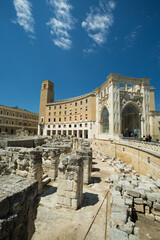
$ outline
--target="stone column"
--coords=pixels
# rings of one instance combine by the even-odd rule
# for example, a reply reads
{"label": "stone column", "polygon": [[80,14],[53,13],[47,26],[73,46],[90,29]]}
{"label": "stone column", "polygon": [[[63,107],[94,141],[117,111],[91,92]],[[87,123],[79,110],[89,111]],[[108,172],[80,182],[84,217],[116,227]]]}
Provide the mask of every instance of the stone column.
{"label": "stone column", "polygon": [[66,156],[61,156],[60,161],[60,163],[58,171],[58,181],[57,200],[57,204],[61,206],[62,207],[73,209],[77,209],[81,207],[83,194],[83,163],[82,158],[81,156],[73,155],[64,155]]}
{"label": "stone column", "polygon": [[38,135],[40,135],[40,124],[38,124]]}
{"label": "stone column", "polygon": [[42,157],[43,169],[43,173],[47,174],[49,178],[50,177],[53,180],[55,180],[58,175],[59,158],[60,154],[60,149],[58,148],[52,149],[54,148],[44,148],[43,150]]}
{"label": "stone column", "polygon": [[92,148],[86,147],[82,149],[78,149],[76,152],[77,155],[82,156],[82,158],[84,166],[83,179],[83,183],[88,184],[91,182],[91,178],[92,164]]}

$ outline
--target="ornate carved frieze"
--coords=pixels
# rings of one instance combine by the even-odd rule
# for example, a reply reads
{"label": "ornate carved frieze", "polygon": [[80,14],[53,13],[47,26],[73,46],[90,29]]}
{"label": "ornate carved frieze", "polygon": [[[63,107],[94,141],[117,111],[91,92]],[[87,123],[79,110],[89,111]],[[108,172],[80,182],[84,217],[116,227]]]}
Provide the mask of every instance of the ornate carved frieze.
{"label": "ornate carved frieze", "polygon": [[134,102],[142,111],[143,107],[141,106],[143,106],[142,101],[143,103],[143,98],[140,93],[135,93],[131,92],[133,93],[125,92],[121,92],[120,95],[120,101],[121,109],[122,109],[124,105],[131,101]]}
{"label": "ornate carved frieze", "polygon": [[99,110],[100,114],[102,110],[104,107],[108,107],[107,108],[109,112],[109,99],[107,94],[106,96],[100,99],[99,100]]}

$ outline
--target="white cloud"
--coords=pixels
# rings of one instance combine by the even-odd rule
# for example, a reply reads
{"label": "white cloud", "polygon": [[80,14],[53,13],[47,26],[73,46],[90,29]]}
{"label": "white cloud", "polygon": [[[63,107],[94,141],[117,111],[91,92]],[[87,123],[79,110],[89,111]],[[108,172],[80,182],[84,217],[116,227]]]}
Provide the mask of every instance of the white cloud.
{"label": "white cloud", "polygon": [[130,48],[134,46],[136,39],[137,39],[142,27],[143,26],[139,25],[135,27],[131,33],[125,36],[125,43],[127,48]]}
{"label": "white cloud", "polygon": [[71,37],[69,33],[69,31],[70,31],[74,28],[75,20],[72,16],[70,12],[71,8],[72,10],[72,5],[70,4],[68,0],[50,0],[46,2],[54,9],[54,13],[55,17],[51,18],[50,19],[48,23],[47,21],[47,25],[50,26],[50,33],[52,37],[54,44],[63,49],[70,49],[72,45]]}
{"label": "white cloud", "polygon": [[88,12],[87,15],[86,19],[82,22],[82,26],[88,34],[88,35],[97,45],[101,45],[105,43],[107,40],[107,36],[109,32],[110,27],[113,25],[114,21],[114,17],[112,13],[113,10],[116,6],[115,2],[112,0],[108,1],[104,0],[100,0],[99,3],[99,8],[91,6],[89,14]]}
{"label": "white cloud", "polygon": [[33,17],[32,14],[31,7],[32,9],[32,4],[27,0],[14,0],[13,2],[16,12],[17,17],[16,21],[13,22],[16,23],[17,23],[24,28],[25,31],[30,34],[29,36],[33,38],[34,38],[35,31],[34,30],[34,26],[35,22]]}

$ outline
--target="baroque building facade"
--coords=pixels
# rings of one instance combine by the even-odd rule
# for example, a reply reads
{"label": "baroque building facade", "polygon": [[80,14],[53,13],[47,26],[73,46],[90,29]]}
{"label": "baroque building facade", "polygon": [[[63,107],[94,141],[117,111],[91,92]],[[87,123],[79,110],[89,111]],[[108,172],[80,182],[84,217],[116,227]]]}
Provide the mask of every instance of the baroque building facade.
{"label": "baroque building facade", "polygon": [[30,112],[26,110],[20,109],[17,107],[9,107],[1,105],[0,106],[0,134],[4,134],[3,133],[11,135],[11,134],[15,134],[17,129],[18,130],[21,129],[28,130],[28,132],[36,135],[37,134],[38,118],[38,114]]}
{"label": "baroque building facade", "polygon": [[160,112],[155,111],[155,107],[154,88],[150,86],[150,79],[144,78],[138,79],[140,78],[125,77],[119,74],[111,73],[107,78],[107,80],[99,87],[95,89],[95,91],[85,95],[65,100],[54,101],[54,84],[48,80],[42,82],[40,105],[38,133],[40,135],[53,135],[57,134],[64,135],[73,135],[77,137],[105,139],[124,136],[129,137],[138,137],[149,134],[152,135],[153,139],[160,139]]}

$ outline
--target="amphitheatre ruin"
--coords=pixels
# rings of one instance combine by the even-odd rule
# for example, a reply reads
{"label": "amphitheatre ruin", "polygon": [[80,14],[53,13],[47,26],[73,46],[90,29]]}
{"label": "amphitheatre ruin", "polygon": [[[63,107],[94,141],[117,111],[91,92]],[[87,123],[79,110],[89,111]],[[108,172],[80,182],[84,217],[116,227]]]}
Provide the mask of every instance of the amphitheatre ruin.
{"label": "amphitheatre ruin", "polygon": [[[53,84],[48,81],[42,83],[38,136],[32,136],[25,130],[18,130],[16,135],[0,135],[0,240],[100,240],[146,240],[144,239],[160,240],[160,144],[155,141],[151,142],[141,141],[141,136],[148,133],[148,128],[152,129],[152,134],[156,139],[158,134],[154,127],[155,114],[158,120],[159,113],[155,112],[154,101],[150,107],[149,95],[153,97],[153,88],[150,88],[148,79],[132,79],[132,87],[126,84],[128,79],[116,74],[110,74],[107,81],[93,93],[72,99],[54,102],[53,95]],[[64,110],[74,105],[78,108],[74,109],[76,113],[85,100],[85,111],[87,108],[88,114],[84,113],[86,122],[81,119],[72,126],[69,119],[68,122],[54,123],[54,116],[48,112],[57,106]],[[136,128],[138,136],[133,137],[122,137],[126,128],[133,132]],[[89,111],[94,109],[92,103],[90,108],[90,102],[96,104],[94,115],[90,119]],[[130,110],[128,119],[125,115],[127,113],[126,109]],[[130,120],[135,129],[130,129]],[[118,88],[122,80],[124,87]],[[115,111],[112,109],[112,105],[116,107]],[[73,119],[73,111],[70,111]],[[141,122],[141,114],[144,118]],[[140,118],[137,122],[138,115]]]}

